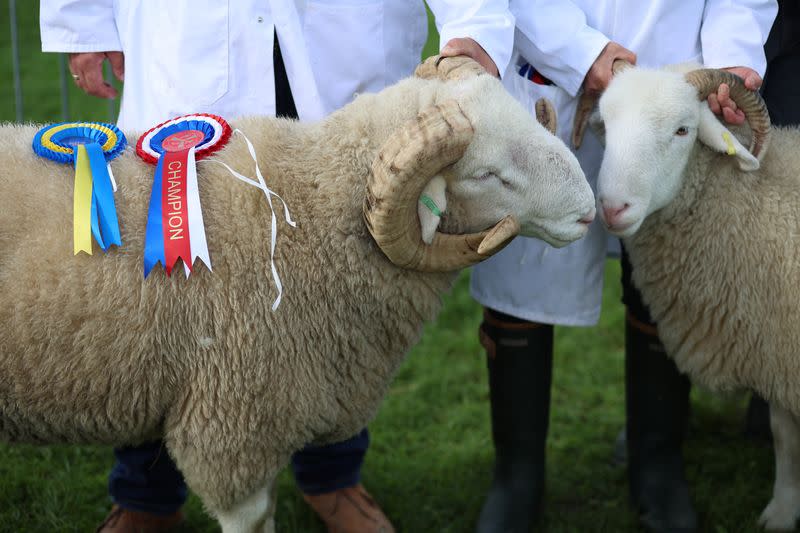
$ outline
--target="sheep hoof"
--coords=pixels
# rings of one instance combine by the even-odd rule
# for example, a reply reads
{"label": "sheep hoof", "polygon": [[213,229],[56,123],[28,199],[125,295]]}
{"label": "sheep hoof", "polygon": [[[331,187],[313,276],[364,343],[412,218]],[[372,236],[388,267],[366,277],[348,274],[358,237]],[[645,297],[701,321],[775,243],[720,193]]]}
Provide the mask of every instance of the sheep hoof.
{"label": "sheep hoof", "polygon": [[758,522],[760,526],[769,531],[793,531],[797,520],[800,515],[800,494],[790,494],[773,498],[762,513]]}

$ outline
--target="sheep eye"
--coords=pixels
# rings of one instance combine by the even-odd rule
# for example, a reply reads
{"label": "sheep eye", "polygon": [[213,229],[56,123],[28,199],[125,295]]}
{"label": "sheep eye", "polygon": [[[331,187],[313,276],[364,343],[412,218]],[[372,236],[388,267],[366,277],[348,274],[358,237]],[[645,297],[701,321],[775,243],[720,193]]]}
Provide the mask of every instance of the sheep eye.
{"label": "sheep eye", "polygon": [[503,186],[510,189],[514,188],[512,184],[507,180],[504,179],[497,174],[493,172],[487,172],[474,178],[479,181],[485,181],[493,178],[498,179]]}
{"label": "sheep eye", "polygon": [[684,136],[688,134],[688,128],[684,126],[681,126],[676,130],[675,134],[680,136]]}

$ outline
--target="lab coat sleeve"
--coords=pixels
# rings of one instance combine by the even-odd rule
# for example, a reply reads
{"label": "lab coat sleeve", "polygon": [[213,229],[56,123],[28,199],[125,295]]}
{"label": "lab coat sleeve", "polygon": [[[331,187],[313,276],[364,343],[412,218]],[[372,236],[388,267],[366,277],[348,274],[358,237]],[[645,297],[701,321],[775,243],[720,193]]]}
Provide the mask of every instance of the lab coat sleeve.
{"label": "lab coat sleeve", "polygon": [[435,17],[440,36],[440,47],[444,47],[448,41],[454,38],[471,38],[480,44],[494,62],[502,76],[510,60],[514,36],[514,19],[508,7],[508,0],[446,0],[428,0],[428,4]]}
{"label": "lab coat sleeve", "polygon": [[515,45],[523,58],[545,76],[572,96],[577,94],[589,69],[610,40],[601,32],[589,26],[584,11],[569,0],[527,0],[529,1],[511,1],[511,10],[516,20],[516,28]]}
{"label": "lab coat sleeve", "polygon": [[766,60],[763,48],[777,13],[778,7],[776,0],[706,0],[701,31],[701,42],[704,66],[712,68],[743,66],[755,69],[763,78],[766,68]]}
{"label": "lab coat sleeve", "polygon": [[40,6],[40,24],[42,52],[63,52],[68,53],[118,51],[122,50],[115,20],[112,0],[42,0]]}

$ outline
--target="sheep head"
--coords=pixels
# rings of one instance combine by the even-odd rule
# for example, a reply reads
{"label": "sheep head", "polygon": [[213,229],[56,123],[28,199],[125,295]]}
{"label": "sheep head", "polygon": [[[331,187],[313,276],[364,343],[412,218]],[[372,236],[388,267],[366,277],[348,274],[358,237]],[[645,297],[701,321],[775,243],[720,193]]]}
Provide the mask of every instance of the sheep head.
{"label": "sheep head", "polygon": [[[593,194],[577,161],[566,146],[509,95],[498,80],[483,74],[480,66],[462,58],[434,59],[420,67],[423,77],[444,78],[437,102],[392,135],[384,144],[373,164],[364,207],[365,221],[376,242],[391,261],[401,267],[425,271],[454,271],[486,259],[501,249],[518,234],[542,239],[555,246],[563,246],[583,236],[594,214]],[[460,219],[454,225],[464,229],[464,234],[439,232],[442,212],[449,212]],[[556,123],[552,106],[543,101],[537,105],[537,117],[549,124]],[[422,197],[432,198],[439,209],[432,209],[420,202]]]}
{"label": "sheep head", "polygon": [[[759,95],[744,88],[742,80],[727,72],[707,69],[691,69],[685,64],[662,70],[648,70],[640,68],[627,68],[616,74],[599,101],[599,118],[603,121],[605,152],[598,179],[598,206],[604,222],[611,233],[623,237],[631,236],[637,231],[646,217],[671,203],[682,187],[685,171],[697,141],[714,151],[733,157],[743,171],[757,170],[768,143],[770,124],[766,108]],[[731,87],[731,97],[746,114],[752,133],[752,142],[749,150],[716,118],[707,105],[706,97],[723,82]]]}

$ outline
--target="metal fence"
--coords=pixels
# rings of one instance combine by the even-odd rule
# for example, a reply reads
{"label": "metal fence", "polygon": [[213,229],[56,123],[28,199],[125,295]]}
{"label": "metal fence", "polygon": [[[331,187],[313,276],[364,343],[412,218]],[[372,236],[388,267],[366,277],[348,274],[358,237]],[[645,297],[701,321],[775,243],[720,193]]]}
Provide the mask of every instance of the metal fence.
{"label": "metal fence", "polygon": [[[9,0],[9,14],[12,62],[12,73],[14,92],[14,106],[16,122],[23,122],[24,116],[24,110],[23,91],[20,68],[19,34],[17,22],[16,0]],[[70,120],[69,101],[69,84],[71,80],[67,66],[66,54],[59,54],[58,65],[61,117],[62,122]],[[115,122],[117,117],[117,103],[112,100],[108,100],[108,122]],[[112,80],[110,65],[106,62],[104,66],[104,77],[108,81]]]}

